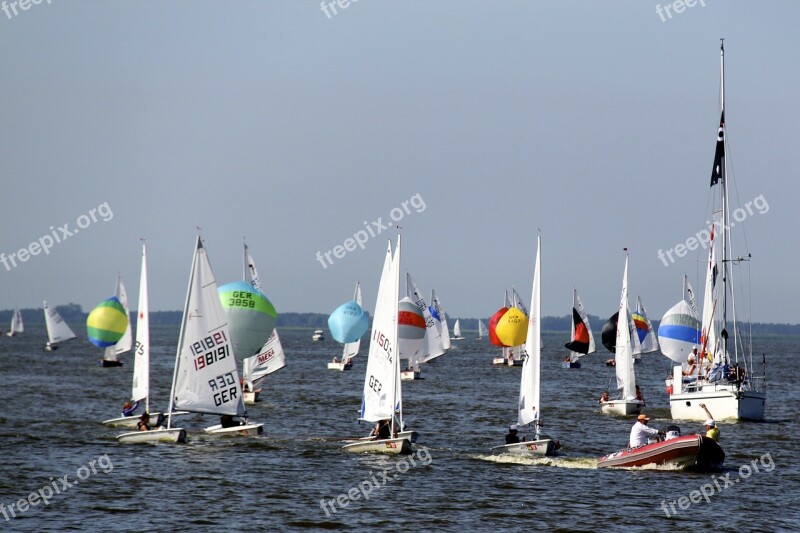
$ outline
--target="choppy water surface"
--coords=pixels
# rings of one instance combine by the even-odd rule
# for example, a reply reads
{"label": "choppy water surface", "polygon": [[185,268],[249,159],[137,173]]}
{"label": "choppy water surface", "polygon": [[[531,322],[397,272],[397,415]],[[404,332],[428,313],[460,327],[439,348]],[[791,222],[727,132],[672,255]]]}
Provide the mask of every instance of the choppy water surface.
{"label": "choppy water surface", "polygon": [[[367,425],[356,422],[364,376],[366,347],[350,372],[327,371],[325,363],[342,349],[332,341],[311,343],[311,331],[281,331],[289,366],[268,378],[262,402],[248,408],[252,419],[265,423],[265,435],[255,438],[211,438],[197,432],[217,417],[191,415],[181,425],[191,429],[187,445],[119,445],[114,438],[121,430],[105,428],[99,421],[114,417],[129,393],[132,368],[130,355],[123,368],[101,369],[99,349],[77,339],[54,353],[43,353],[44,332],[32,326],[20,338],[0,338],[0,444],[2,452],[0,499],[9,521],[0,513],[0,528],[19,531],[252,530],[346,529],[447,530],[641,530],[690,529],[800,531],[798,447],[798,339],[758,338],[754,351],[769,354],[767,423],[721,423],[727,470],[715,476],[659,469],[596,470],[596,458],[626,445],[632,421],[599,414],[595,400],[613,377],[613,369],[604,366],[607,352],[587,357],[581,369],[563,369],[560,365],[566,335],[544,335],[542,407],[546,432],[564,444],[559,457],[534,459],[494,456],[487,449],[502,443],[508,424],[515,422],[520,369],[489,365],[496,349],[471,337],[454,343],[454,350],[423,368],[424,380],[402,384],[407,423],[421,434],[418,451],[409,458],[341,453],[342,438],[367,434]],[[153,352],[152,373],[153,408],[166,408],[178,329],[158,327],[152,331]],[[668,373],[667,359],[651,354],[635,368],[655,427],[671,424],[662,378]],[[20,512],[17,501],[35,492],[49,498],[47,507],[34,497],[35,506]],[[687,499],[706,484],[710,502]],[[683,433],[702,430],[698,422],[682,422]],[[15,519],[7,510],[14,503]]]}

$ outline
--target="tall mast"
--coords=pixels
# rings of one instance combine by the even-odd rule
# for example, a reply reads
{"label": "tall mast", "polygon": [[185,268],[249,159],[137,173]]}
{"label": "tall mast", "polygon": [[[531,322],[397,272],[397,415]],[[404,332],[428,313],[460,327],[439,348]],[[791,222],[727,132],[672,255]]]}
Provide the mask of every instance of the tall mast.
{"label": "tall mast", "polygon": [[[728,334],[727,329],[727,305],[729,265],[729,210],[727,181],[728,181],[726,160],[724,152],[721,161],[721,196],[722,218],[721,236],[722,252],[722,301],[721,312],[722,316],[721,331],[722,351],[723,357],[727,358],[728,354],[727,345]],[[721,121],[719,133],[723,143],[725,143],[725,124],[724,120],[725,102],[724,51],[724,39],[720,39],[720,101]]]}

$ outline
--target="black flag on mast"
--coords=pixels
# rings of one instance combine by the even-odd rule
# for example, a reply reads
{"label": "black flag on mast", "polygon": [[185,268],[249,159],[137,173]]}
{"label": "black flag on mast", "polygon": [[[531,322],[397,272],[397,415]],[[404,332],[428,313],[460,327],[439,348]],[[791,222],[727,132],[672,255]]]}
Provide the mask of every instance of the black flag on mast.
{"label": "black flag on mast", "polygon": [[717,184],[720,180],[724,179],[724,171],[723,171],[725,155],[724,144],[724,112],[722,110],[715,153],[711,179],[711,186]]}

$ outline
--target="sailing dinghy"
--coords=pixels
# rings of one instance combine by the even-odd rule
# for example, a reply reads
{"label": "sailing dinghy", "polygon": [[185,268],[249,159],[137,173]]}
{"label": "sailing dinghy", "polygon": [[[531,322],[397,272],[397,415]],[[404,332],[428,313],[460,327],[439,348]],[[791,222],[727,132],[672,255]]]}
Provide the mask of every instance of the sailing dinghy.
{"label": "sailing dinghy", "polygon": [[640,400],[636,399],[636,388],[633,353],[634,347],[631,332],[631,321],[628,304],[628,257],[626,248],[626,255],[616,332],[615,347],[615,366],[618,389],[622,392],[619,399],[601,401],[600,405],[602,413],[624,416],[639,414],[645,403]]}
{"label": "sailing dinghy", "polygon": [[460,324],[460,319],[457,319],[454,325],[453,330],[453,340],[461,340],[465,338],[462,336]]}
{"label": "sailing dinghy", "polygon": [[408,454],[412,453],[411,436],[406,433],[400,434],[403,424],[402,395],[398,351],[398,326],[400,255],[400,237],[398,237],[396,250],[393,258],[390,241],[386,254],[377,296],[364,384],[361,413],[360,419],[373,423],[388,421],[390,430],[388,438],[372,437],[355,441],[342,447],[343,451],[354,453],[369,452],[373,453]]}
{"label": "sailing dinghy", "polygon": [[484,337],[488,335],[488,331],[483,321],[484,320],[479,320],[478,323],[478,335],[477,339],[482,340],[483,338]]}
{"label": "sailing dinghy", "polygon": [[13,337],[19,334],[24,332],[24,326],[23,322],[22,315],[19,309],[15,307],[14,311],[12,313],[12,318],[9,331],[5,334],[9,337]]}
{"label": "sailing dinghy", "polygon": [[518,427],[533,423],[535,430],[535,435],[532,439],[491,448],[492,452],[531,455],[553,455],[558,445],[550,437],[539,434],[541,413],[540,406],[540,370],[541,348],[541,305],[540,238],[537,238],[537,252],[534,270],[530,312],[527,318],[527,330],[525,344],[525,352],[520,383],[520,392],[518,406]]}
{"label": "sailing dinghy", "polygon": [[48,307],[47,301],[43,301],[43,307],[48,340],[45,346],[45,351],[53,351],[58,349],[58,344],[75,338],[76,336],[69,326],[62,318],[55,308]]}
{"label": "sailing dinghy", "polygon": [[[340,360],[335,359],[327,364],[327,368],[331,370],[344,371],[352,369],[352,359],[359,353],[362,335],[369,329],[369,323],[362,307],[362,295],[359,282],[357,281],[353,299],[334,310],[328,320],[329,327],[335,340],[343,343],[343,352]],[[355,336],[354,340],[348,339]]]}
{"label": "sailing dinghy", "polygon": [[587,354],[595,352],[595,344],[588,318],[580,299],[575,288],[573,288],[573,299],[571,333],[571,341],[565,344],[565,347],[571,351],[563,363],[564,368],[581,368],[580,358]]}

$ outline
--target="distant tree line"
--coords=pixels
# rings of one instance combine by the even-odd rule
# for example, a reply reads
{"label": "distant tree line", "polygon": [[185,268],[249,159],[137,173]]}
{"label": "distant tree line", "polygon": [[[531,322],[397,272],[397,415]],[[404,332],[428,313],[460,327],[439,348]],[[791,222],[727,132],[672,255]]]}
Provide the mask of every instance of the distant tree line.
{"label": "distant tree line", "polygon": [[[327,328],[328,314],[318,313],[279,313],[277,327],[318,328]],[[776,323],[753,323],[751,324],[740,324],[740,328],[744,334],[751,328],[754,335],[800,335],[800,324]],[[56,306],[57,311],[68,324],[75,325],[85,323],[88,314],[77,304],[69,304]],[[149,320],[152,325],[180,325],[183,311],[150,311]],[[542,319],[542,330],[554,332],[569,331],[571,326],[571,315],[566,315],[559,317],[548,316]],[[24,324],[44,325],[43,309],[21,309]],[[598,338],[603,325],[608,320],[589,314],[589,319],[594,335]],[[468,331],[478,331],[478,318],[460,318],[461,329]],[[7,328],[11,320],[12,310],[0,311],[0,330]],[[458,317],[447,316],[450,330]],[[489,318],[483,318],[484,324],[488,327]],[[653,325],[657,331],[659,322],[654,320]],[[135,313],[131,312],[132,318],[135,319]]]}

